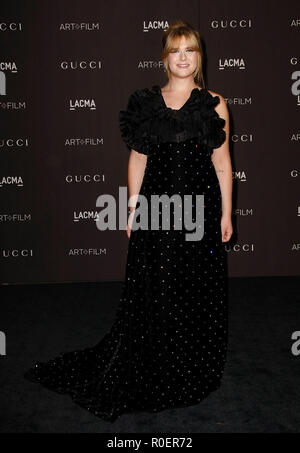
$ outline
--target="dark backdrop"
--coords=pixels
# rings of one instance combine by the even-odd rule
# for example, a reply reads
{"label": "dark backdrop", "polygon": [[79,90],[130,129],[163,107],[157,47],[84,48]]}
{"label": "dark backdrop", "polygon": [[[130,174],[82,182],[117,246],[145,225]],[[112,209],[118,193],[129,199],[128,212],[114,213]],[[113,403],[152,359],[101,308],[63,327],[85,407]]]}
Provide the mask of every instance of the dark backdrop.
{"label": "dark backdrop", "polygon": [[299,275],[300,231],[300,169],[299,156],[300,126],[299,118],[300,100],[299,32],[300,24],[300,10],[298,0],[276,4],[270,1],[178,1],[174,0],[154,1],[45,0],[41,1],[11,1],[1,5],[0,22],[0,122],[0,191],[1,283],[123,280],[128,240],[125,231],[98,231],[95,220],[97,196],[110,193],[118,200],[119,187],[127,187],[127,167],[129,152],[120,138],[118,112],[126,107],[128,96],[133,90],[168,82],[160,59],[162,31],[175,19],[184,19],[196,26],[202,34],[206,56],[205,69],[207,88],[224,96],[230,111],[231,119],[230,145],[233,165],[234,196],[233,210],[234,236],[226,248],[228,255],[229,276]]}

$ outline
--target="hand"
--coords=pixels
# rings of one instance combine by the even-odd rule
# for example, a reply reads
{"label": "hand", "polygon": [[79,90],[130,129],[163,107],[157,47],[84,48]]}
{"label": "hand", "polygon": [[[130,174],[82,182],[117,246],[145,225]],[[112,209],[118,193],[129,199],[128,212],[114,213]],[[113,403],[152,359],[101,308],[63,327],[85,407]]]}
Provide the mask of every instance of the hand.
{"label": "hand", "polygon": [[233,231],[231,217],[227,215],[222,215],[221,220],[221,228],[222,238],[222,242],[228,242],[232,235]]}

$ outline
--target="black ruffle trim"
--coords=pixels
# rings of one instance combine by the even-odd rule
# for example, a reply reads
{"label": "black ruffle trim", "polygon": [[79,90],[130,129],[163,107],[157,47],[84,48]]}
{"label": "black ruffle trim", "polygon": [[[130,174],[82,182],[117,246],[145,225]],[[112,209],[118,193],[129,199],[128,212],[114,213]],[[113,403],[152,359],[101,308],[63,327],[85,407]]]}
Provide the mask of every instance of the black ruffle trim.
{"label": "black ruffle trim", "polygon": [[151,90],[147,88],[137,90],[130,94],[126,110],[119,111],[119,121],[121,136],[129,150],[133,149],[140,153],[148,155],[150,152],[150,145],[168,142],[180,142],[192,138],[198,138],[199,142],[205,145],[211,152],[216,148],[220,147],[226,138],[226,134],[223,128],[225,124],[225,120],[219,116],[214,108],[220,101],[219,96],[213,96],[206,88],[202,89],[194,88],[187,102],[177,111],[166,106],[160,90],[160,85],[153,85]]}

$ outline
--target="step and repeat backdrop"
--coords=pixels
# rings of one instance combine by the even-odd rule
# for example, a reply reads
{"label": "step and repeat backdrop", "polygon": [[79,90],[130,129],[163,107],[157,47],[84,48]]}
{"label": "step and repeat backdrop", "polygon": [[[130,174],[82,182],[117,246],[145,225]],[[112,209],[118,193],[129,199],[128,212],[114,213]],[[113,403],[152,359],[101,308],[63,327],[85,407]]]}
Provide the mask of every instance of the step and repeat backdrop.
{"label": "step and repeat backdrop", "polygon": [[[175,0],[155,1],[48,0],[6,2],[0,8],[0,193],[1,283],[53,282],[123,280],[128,242],[126,231],[121,228],[121,199],[127,189],[127,171],[129,152],[119,134],[118,111],[125,109],[129,95],[135,89],[167,84],[167,79],[161,59],[161,38],[163,32],[174,19],[183,19],[196,26],[203,38],[205,54],[205,76],[207,88],[225,97],[230,113],[230,147],[233,169],[233,215],[234,237],[226,244],[229,277],[300,275],[300,9],[298,1],[280,2],[277,6],[271,1],[231,2],[190,0],[185,2]],[[116,200],[116,229],[101,231],[97,228],[97,197],[107,193]]]}

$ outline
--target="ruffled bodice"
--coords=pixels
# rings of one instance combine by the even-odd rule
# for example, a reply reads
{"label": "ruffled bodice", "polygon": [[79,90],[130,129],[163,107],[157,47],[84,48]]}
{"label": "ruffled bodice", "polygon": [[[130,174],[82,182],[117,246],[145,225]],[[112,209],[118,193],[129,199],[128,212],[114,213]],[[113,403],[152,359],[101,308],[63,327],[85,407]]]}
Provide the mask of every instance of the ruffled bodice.
{"label": "ruffled bodice", "polygon": [[130,95],[126,110],[119,111],[119,121],[121,136],[128,148],[146,155],[151,153],[151,145],[155,145],[168,142],[182,142],[191,138],[195,138],[211,152],[216,148],[220,147],[225,140],[226,136],[224,129],[225,120],[219,116],[217,112],[214,108],[220,101],[219,96],[214,96],[205,88],[202,89],[194,88],[191,92],[190,96],[186,102],[180,109],[176,110],[166,106],[159,85],[153,85],[151,89],[145,88],[136,90]]}

